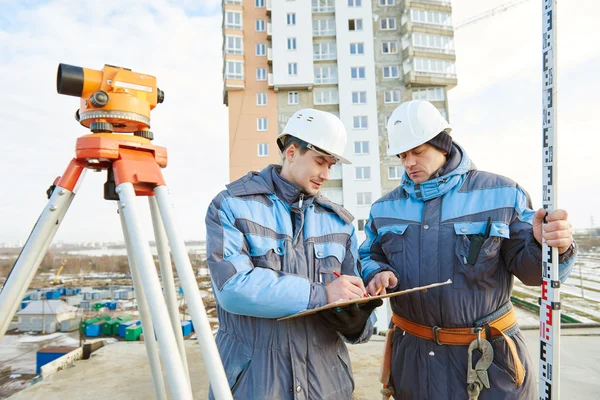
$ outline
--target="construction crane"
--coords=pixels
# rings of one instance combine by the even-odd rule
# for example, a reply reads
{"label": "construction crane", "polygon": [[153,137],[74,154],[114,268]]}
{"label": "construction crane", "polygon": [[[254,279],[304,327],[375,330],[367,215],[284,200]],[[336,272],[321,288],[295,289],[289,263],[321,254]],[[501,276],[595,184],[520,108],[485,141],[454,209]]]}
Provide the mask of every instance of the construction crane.
{"label": "construction crane", "polygon": [[67,260],[65,259],[64,259],[61,264],[59,268],[52,281],[53,286],[54,285],[58,285],[63,283],[62,279],[59,278],[59,277],[63,270],[66,265]]}
{"label": "construction crane", "polygon": [[494,8],[486,11],[480,14],[476,15],[461,22],[457,24],[454,28],[455,31],[480,21],[486,19],[504,12],[512,8],[522,4],[531,0],[516,0]]}

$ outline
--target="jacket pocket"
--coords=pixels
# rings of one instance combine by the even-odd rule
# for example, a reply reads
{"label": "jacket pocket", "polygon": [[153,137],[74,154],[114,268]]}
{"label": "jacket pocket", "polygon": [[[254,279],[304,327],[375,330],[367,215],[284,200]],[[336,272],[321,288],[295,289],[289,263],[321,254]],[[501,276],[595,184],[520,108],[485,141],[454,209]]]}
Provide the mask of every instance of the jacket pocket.
{"label": "jacket pocket", "polygon": [[315,278],[317,282],[325,283],[329,283],[337,278],[334,272],[341,273],[341,267],[346,254],[346,247],[340,243],[331,242],[325,243],[314,244],[314,259],[316,276]]}
{"label": "jacket pocket", "polygon": [[470,235],[484,234],[487,222],[465,222],[454,224],[454,228],[456,236],[455,255],[455,261],[453,279],[453,286],[458,289],[466,289],[485,290],[496,287],[497,283],[497,269],[500,256],[500,250],[503,239],[510,237],[508,225],[503,222],[493,222],[490,230],[489,237],[484,240],[475,263],[471,265],[468,261],[469,252],[471,245]]}
{"label": "jacket pocket", "polygon": [[255,267],[268,268],[279,272],[282,268],[282,258],[285,254],[285,239],[276,239],[254,235],[246,235],[246,239],[249,247],[248,251],[252,262]]}
{"label": "jacket pocket", "polygon": [[399,276],[402,276],[401,271],[406,268],[406,251],[407,247],[405,234],[408,224],[400,224],[396,225],[390,225],[381,227],[378,231],[379,240],[380,240],[381,247],[387,259],[389,265],[395,269]]}

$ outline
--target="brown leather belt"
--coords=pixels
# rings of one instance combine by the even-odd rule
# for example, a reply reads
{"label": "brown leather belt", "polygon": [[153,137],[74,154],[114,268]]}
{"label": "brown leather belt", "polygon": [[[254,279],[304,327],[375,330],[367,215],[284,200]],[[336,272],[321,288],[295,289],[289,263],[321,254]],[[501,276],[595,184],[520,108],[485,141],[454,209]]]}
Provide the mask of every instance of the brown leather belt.
{"label": "brown leather belt", "polygon": [[[405,319],[395,314],[392,317],[392,321],[395,326],[414,336],[432,341],[439,345],[459,345],[468,346],[473,340],[477,340],[478,337],[490,340],[487,336],[489,331],[492,337],[502,336],[508,345],[512,357],[515,376],[516,386],[518,387],[522,385],[526,372],[522,363],[519,358],[515,342],[504,332],[514,327],[517,323],[516,315],[512,307],[507,312],[496,319],[488,323],[486,327],[468,328],[444,328],[436,326],[432,327],[421,325]],[[384,364],[382,367],[382,383],[388,384],[391,370],[391,340],[386,340],[386,353],[384,356]],[[383,371],[387,372],[388,377],[384,377]],[[393,329],[387,334],[391,336]]]}

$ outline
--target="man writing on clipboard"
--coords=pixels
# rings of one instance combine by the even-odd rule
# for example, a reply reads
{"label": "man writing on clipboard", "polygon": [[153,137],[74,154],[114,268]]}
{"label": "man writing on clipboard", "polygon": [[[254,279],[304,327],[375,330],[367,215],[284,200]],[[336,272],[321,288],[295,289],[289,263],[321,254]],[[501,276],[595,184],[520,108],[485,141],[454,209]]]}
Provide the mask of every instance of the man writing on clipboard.
{"label": "man writing on clipboard", "polygon": [[378,300],[358,306],[354,304],[284,321],[277,319],[324,306],[329,303],[362,298],[367,294],[358,268],[358,248],[352,216],[342,207],[330,201],[319,193],[322,184],[329,179],[329,168],[337,162],[349,162],[342,157],[346,144],[346,133],[343,123],[333,114],[304,108],[293,115],[277,139],[283,158],[283,166],[272,165],[259,172],[252,172],[232,183],[212,201],[206,217],[207,233],[207,261],[216,300],[219,325],[216,341],[234,399],[314,399],[351,400],[354,384],[348,352],[344,342],[359,343],[369,340],[373,325],[369,318],[374,308],[383,302]]}

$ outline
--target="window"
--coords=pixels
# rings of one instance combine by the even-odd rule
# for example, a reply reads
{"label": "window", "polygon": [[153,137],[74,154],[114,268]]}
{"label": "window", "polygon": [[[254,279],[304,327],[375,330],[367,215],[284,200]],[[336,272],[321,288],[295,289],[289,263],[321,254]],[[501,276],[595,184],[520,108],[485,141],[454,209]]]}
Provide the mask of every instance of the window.
{"label": "window", "polygon": [[257,130],[260,131],[267,131],[268,129],[268,118],[262,117],[261,118],[257,118]]}
{"label": "window", "polygon": [[227,61],[226,64],[226,79],[233,79],[240,80],[244,79],[244,74],[243,61]]}
{"label": "window", "polygon": [[336,32],[336,28],[335,19],[330,18],[328,19],[314,19],[312,23],[313,25],[313,36],[335,36]]}
{"label": "window", "polygon": [[358,227],[358,231],[362,231],[361,232],[365,230],[365,227],[368,221],[369,220],[363,219],[358,219],[357,221]]}
{"label": "window", "polygon": [[321,42],[313,44],[313,60],[334,60],[337,56],[336,45],[335,40],[331,42]]}
{"label": "window", "polygon": [[290,50],[296,50],[296,39],[295,37],[293,38],[288,38],[287,41],[287,49]]}
{"label": "window", "polygon": [[226,44],[225,49],[225,53],[230,54],[243,54],[243,38],[240,36],[226,36],[225,38]]}
{"label": "window", "polygon": [[335,0],[312,0],[312,11],[313,13],[317,13],[334,12],[335,10]]}
{"label": "window", "polygon": [[289,26],[296,25],[296,14],[294,13],[288,13],[287,16],[287,25]]}
{"label": "window", "polygon": [[362,19],[349,19],[348,22],[348,26],[350,31],[362,31],[363,27],[362,23]]}
{"label": "window", "polygon": [[265,81],[267,78],[266,68],[257,68],[256,71],[256,80],[259,81]]}
{"label": "window", "polygon": [[265,26],[266,28],[265,20],[260,19],[255,21],[255,30],[258,32],[263,32],[266,30]]}
{"label": "window", "polygon": [[314,76],[315,84],[322,84],[337,83],[338,79],[337,78],[337,65],[322,65],[314,67]]}
{"label": "window", "polygon": [[368,120],[367,116],[354,116],[353,119],[353,128],[356,129],[367,129],[368,127]]}
{"label": "window", "polygon": [[354,79],[364,79],[365,77],[365,67],[351,67],[351,78]]}
{"label": "window", "polygon": [[388,167],[388,179],[391,180],[400,180],[403,174],[403,168],[400,166],[390,166],[392,167]]}
{"label": "window", "polygon": [[339,104],[338,92],[337,88],[318,88],[314,90],[314,104],[317,105],[335,104]]}
{"label": "window", "polygon": [[364,54],[364,43],[360,42],[358,43],[350,43],[350,54],[354,55],[363,54]]}
{"label": "window", "polygon": [[268,143],[259,143],[258,146],[258,157],[267,157],[268,155]]}
{"label": "window", "polygon": [[256,102],[257,106],[266,106],[267,104],[267,93],[262,92],[256,94]]}
{"label": "window", "polygon": [[266,54],[266,44],[262,43],[264,44],[256,44],[256,55],[259,56],[265,56]]}
{"label": "window", "polygon": [[441,101],[445,101],[445,93],[444,88],[440,87],[433,87],[429,88],[421,88],[412,90],[412,96],[413,100]]}
{"label": "window", "polygon": [[355,167],[355,179],[360,180],[370,180],[371,178],[371,168],[367,166],[368,167]]}
{"label": "window", "polygon": [[297,75],[297,63],[288,63],[288,75],[293,76]]}
{"label": "window", "polygon": [[291,105],[299,104],[299,92],[288,92],[288,104]]}
{"label": "window", "polygon": [[453,53],[453,39],[449,36],[420,33],[416,32],[412,34],[411,42],[413,46],[426,48],[429,51],[433,51],[445,53]]}
{"label": "window", "polygon": [[395,0],[379,0],[379,5],[382,6],[394,6],[395,4]]}
{"label": "window", "polygon": [[366,91],[355,91],[353,92],[352,93],[352,104],[366,104],[366,95],[367,97]]}
{"label": "window", "polygon": [[430,24],[448,26],[452,26],[451,14],[449,13],[437,11],[412,8],[410,12],[411,21],[414,22],[426,24]]}
{"label": "window", "polygon": [[255,8],[265,8],[265,0],[255,0]]}
{"label": "window", "polygon": [[398,52],[398,42],[396,41],[390,41],[388,42],[382,42],[381,44],[381,48],[382,54],[397,54]]}
{"label": "window", "polygon": [[241,12],[231,11],[226,11],[225,16],[225,28],[232,29],[242,29],[242,14]]}
{"label": "window", "polygon": [[367,141],[355,141],[354,144],[354,154],[369,154],[369,142]]}
{"label": "window", "polygon": [[399,76],[399,67],[397,66],[385,66],[387,67],[383,67],[383,78],[398,78]]}
{"label": "window", "polygon": [[362,5],[362,0],[348,0],[348,7],[361,7]]}
{"label": "window", "polygon": [[422,72],[427,72],[443,74],[455,74],[455,66],[453,61],[439,59],[419,58],[414,58],[414,67],[415,71]]}
{"label": "window", "polygon": [[396,28],[396,18],[382,18],[380,21],[380,26],[381,30],[395,30]]}
{"label": "window", "polygon": [[389,90],[384,92],[384,103],[399,103],[400,101],[400,91],[398,90]]}
{"label": "window", "polygon": [[371,192],[358,192],[357,195],[357,205],[370,205],[372,201],[371,198]]}

